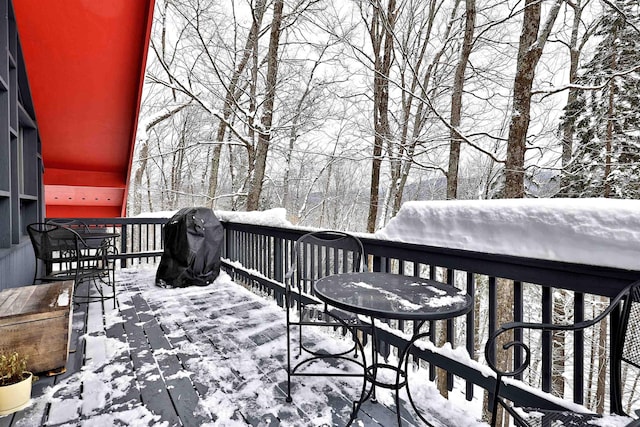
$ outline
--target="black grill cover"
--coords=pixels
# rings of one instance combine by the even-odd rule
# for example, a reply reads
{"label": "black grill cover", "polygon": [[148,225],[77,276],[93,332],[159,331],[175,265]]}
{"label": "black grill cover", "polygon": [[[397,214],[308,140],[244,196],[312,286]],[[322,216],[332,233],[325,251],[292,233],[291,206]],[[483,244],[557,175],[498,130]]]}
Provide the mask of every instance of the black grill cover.
{"label": "black grill cover", "polygon": [[190,207],[181,209],[166,223],[164,230],[164,251],[156,275],[156,285],[164,287],[184,287],[192,285],[205,286],[213,282],[219,274],[221,249],[223,237],[223,227],[211,209],[202,207]]}

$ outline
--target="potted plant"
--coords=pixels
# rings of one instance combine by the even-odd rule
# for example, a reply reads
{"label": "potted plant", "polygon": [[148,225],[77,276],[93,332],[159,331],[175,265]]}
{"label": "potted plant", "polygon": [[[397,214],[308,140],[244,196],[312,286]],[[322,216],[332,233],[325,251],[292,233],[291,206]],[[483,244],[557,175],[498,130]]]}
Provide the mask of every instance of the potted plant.
{"label": "potted plant", "polygon": [[26,357],[21,356],[16,352],[8,355],[0,354],[0,416],[7,415],[22,409],[28,405],[30,400],[33,377],[32,373],[27,371],[27,364]]}

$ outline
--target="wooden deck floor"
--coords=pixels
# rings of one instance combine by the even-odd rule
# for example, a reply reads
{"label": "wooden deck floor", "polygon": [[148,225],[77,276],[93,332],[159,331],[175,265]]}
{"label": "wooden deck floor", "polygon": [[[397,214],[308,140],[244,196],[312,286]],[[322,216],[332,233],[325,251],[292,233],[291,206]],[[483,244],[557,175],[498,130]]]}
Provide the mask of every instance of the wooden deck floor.
{"label": "wooden deck floor", "polygon": [[[353,387],[341,381],[316,383],[323,389],[317,391],[313,381],[297,378],[293,404],[285,403],[284,352],[274,351],[284,345],[284,315],[273,303],[255,296],[237,285],[233,289],[212,285],[206,288],[167,290],[148,286],[154,271],[139,273],[119,272],[117,309],[111,302],[74,305],[71,349],[65,373],[52,377],[42,377],[34,385],[32,403],[28,408],[13,415],[0,417],[0,426],[146,425],[187,426],[213,425],[294,426],[345,425],[350,413]],[[366,403],[360,412],[356,426],[391,426],[396,424],[394,410],[382,404]],[[439,425],[462,425],[457,421],[440,420]],[[407,414],[404,425],[416,425],[414,419]]]}

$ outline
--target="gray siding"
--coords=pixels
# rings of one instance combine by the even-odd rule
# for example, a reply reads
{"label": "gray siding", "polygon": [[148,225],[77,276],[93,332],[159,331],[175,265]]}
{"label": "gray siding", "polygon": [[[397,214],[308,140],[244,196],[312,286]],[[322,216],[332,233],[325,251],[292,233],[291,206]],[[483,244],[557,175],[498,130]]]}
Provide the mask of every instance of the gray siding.
{"label": "gray siding", "polygon": [[19,36],[11,0],[0,0],[0,289],[32,284],[35,261],[26,230],[27,224],[40,221],[43,217],[43,196],[41,154],[41,145]]}
{"label": "gray siding", "polygon": [[12,287],[28,285],[32,283],[33,279],[35,264],[35,260],[32,247],[28,238],[24,238],[21,243],[17,245],[13,245],[11,249],[0,249],[0,290]]}

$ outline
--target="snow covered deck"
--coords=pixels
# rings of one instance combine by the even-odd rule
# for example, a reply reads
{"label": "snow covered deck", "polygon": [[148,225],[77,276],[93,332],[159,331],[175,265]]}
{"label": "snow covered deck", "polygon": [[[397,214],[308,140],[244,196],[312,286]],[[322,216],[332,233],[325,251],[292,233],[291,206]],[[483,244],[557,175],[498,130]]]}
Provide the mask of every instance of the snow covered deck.
{"label": "snow covered deck", "polygon": [[[32,403],[28,408],[12,416],[0,417],[0,426],[70,425],[197,426],[203,425],[220,426],[338,426],[346,424],[352,407],[351,401],[359,392],[358,380],[340,378],[294,378],[293,404],[285,403],[286,374],[284,369],[285,345],[285,329],[284,312],[271,300],[263,299],[231,281],[225,273],[213,284],[205,288],[163,289],[154,286],[155,268],[119,269],[117,276],[119,293],[117,309],[113,309],[111,301],[74,306],[73,332],[67,372],[55,377],[41,378],[34,386]],[[431,382],[421,379],[420,372],[414,372],[415,383],[411,393],[436,426],[484,425],[450,401],[440,397]],[[395,410],[391,393],[387,390],[378,390],[378,404],[366,403],[359,414],[357,426],[395,426]],[[405,425],[416,425],[413,416],[407,412]]]}

